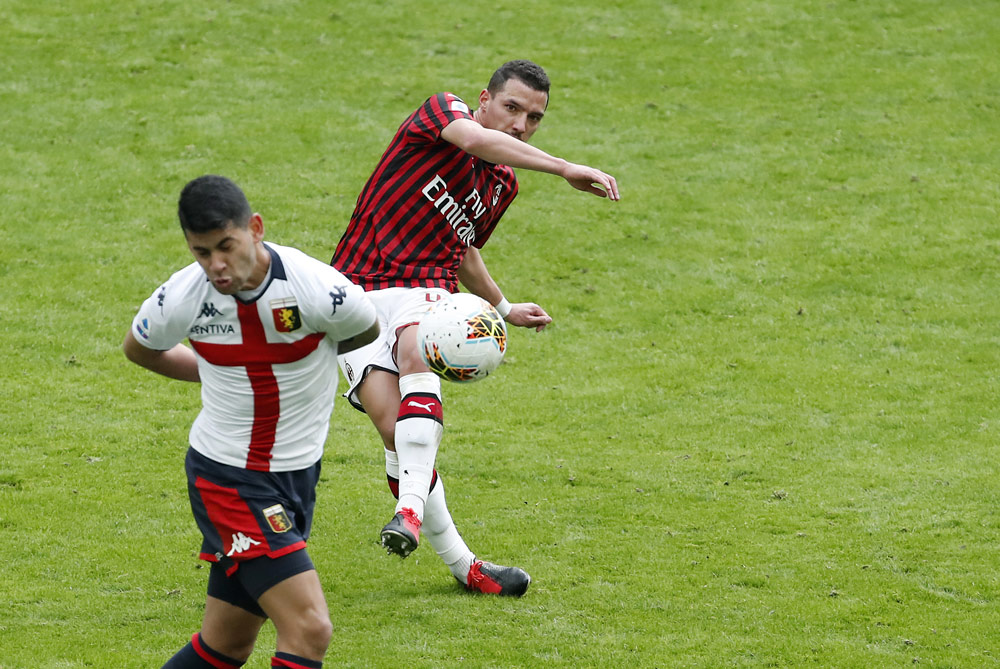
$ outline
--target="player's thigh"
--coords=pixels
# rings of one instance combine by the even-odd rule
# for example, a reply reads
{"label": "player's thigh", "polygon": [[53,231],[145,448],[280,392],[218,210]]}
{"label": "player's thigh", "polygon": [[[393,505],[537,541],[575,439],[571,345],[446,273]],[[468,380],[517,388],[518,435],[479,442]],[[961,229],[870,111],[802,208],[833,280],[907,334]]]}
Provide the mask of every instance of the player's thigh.
{"label": "player's thigh", "polygon": [[328,642],[332,627],[321,583],[315,570],[309,570],[294,575],[277,583],[259,596],[258,603],[274,623],[279,637],[292,642],[301,637],[307,642],[324,644]]}
{"label": "player's thigh", "polygon": [[358,395],[363,407],[382,438],[385,445],[390,450],[395,450],[394,443],[395,422],[399,411],[400,397],[398,382],[398,375],[384,370],[372,370],[358,390]]}
{"label": "player's thigh", "polygon": [[418,337],[418,328],[415,324],[400,329],[397,333],[397,348],[396,352],[397,364],[401,376],[429,371],[419,346]]}
{"label": "player's thigh", "polygon": [[206,599],[205,611],[201,629],[201,638],[211,648],[223,654],[236,659],[245,660],[251,653],[260,630],[266,619],[251,613],[245,609],[209,595]]}

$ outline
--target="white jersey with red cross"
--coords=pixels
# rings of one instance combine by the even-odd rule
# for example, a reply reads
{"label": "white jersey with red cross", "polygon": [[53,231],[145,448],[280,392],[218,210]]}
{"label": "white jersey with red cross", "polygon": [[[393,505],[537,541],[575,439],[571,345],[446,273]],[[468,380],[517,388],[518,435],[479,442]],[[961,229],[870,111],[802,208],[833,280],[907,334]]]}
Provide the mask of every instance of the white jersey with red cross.
{"label": "white jersey with red cross", "polygon": [[262,292],[249,302],[217,292],[197,262],[178,271],[144,302],[132,323],[134,339],[153,350],[168,350],[187,338],[197,356],[203,406],[190,431],[190,446],[205,456],[223,464],[259,471],[293,471],[309,467],[321,458],[337,386],[337,342],[367,330],[375,322],[375,308],[362,290],[335,269],[295,249],[266,243],[271,259],[269,277]]}

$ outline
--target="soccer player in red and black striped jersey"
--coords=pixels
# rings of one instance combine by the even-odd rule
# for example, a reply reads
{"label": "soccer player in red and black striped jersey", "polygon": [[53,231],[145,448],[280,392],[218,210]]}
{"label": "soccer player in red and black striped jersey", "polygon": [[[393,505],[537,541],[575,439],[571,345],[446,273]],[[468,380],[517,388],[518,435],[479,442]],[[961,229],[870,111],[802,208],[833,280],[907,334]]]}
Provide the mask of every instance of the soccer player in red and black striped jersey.
{"label": "soccer player in red and black striped jersey", "polygon": [[597,169],[565,161],[527,144],[544,116],[549,98],[549,80],[543,69],[530,61],[518,60],[501,65],[479,96],[475,111],[455,94],[443,92],[429,98],[400,126],[361,193],[348,226],[330,263],[367,291],[379,312],[381,338],[338,359],[350,385],[347,395],[353,406],[367,413],[384,441],[388,482],[398,501],[393,519],[382,530],[382,543],[389,551],[405,557],[417,547],[421,531],[460,582],[473,591],[522,596],[531,580],[523,570],[478,560],[456,530],[445,501],[443,484],[434,467],[443,425],[440,379],[426,367],[417,345],[415,325],[428,304],[457,291],[459,284],[490,302],[511,325],[542,329],[552,320],[542,307],[530,302],[510,303],[492,278],[479,252],[518,192],[514,167],[560,175],[574,188],[616,201],[620,198],[615,178]]}

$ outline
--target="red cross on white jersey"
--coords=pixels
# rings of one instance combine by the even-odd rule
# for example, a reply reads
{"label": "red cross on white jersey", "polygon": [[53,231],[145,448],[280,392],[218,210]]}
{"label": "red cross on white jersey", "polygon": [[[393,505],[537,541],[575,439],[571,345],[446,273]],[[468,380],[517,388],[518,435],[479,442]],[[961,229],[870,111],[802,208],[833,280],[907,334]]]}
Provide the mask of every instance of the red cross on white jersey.
{"label": "red cross on white jersey", "polygon": [[216,344],[190,340],[195,351],[211,364],[221,366],[245,366],[254,396],[254,419],[246,466],[250,470],[269,471],[278,422],[281,412],[279,386],[272,365],[292,363],[305,357],[315,350],[325,335],[320,332],[309,334],[297,341],[289,343],[268,343],[256,303],[246,304],[237,300],[238,316],[242,334],[242,342],[238,344]]}

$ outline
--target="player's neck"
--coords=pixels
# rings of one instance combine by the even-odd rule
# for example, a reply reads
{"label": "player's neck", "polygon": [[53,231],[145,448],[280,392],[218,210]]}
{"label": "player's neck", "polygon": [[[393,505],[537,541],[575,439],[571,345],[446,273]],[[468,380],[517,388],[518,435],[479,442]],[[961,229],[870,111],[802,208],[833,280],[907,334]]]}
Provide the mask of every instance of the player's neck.
{"label": "player's neck", "polygon": [[252,293],[257,292],[260,287],[269,276],[270,272],[271,257],[269,252],[262,242],[256,243],[256,263],[252,273],[241,292],[248,292]]}

